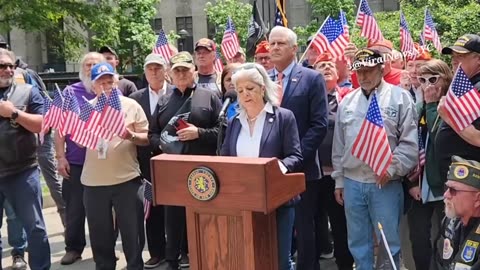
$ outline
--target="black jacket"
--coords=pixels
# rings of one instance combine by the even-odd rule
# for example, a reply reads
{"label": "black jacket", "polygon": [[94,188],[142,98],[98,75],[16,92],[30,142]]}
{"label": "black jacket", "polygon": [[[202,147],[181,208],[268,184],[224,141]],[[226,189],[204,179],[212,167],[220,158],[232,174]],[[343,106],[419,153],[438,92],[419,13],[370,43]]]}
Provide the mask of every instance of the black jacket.
{"label": "black jacket", "polygon": [[158,111],[154,119],[150,122],[149,135],[150,144],[155,155],[161,153],[160,148],[160,135],[170,119],[174,116],[185,100],[192,94],[191,106],[191,110],[188,122],[192,124],[198,128],[199,138],[195,140],[187,141],[183,153],[191,155],[216,155],[216,148],[218,132],[218,117],[222,105],[216,93],[212,91],[195,87],[186,89],[184,93],[175,88],[174,90],[161,97],[159,103]]}

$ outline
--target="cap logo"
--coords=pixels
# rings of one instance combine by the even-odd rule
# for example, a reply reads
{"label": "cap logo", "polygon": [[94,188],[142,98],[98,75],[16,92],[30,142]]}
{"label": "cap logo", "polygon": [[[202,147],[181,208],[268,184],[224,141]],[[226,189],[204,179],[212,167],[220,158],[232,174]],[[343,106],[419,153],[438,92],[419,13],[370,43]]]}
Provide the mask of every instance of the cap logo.
{"label": "cap logo", "polygon": [[453,173],[456,178],[460,180],[464,179],[468,176],[469,172],[468,168],[466,166],[460,165],[458,166],[456,166]]}
{"label": "cap logo", "polygon": [[108,72],[109,70],[109,68],[105,65],[100,65],[102,66],[98,67],[97,72],[98,73],[104,72]]}
{"label": "cap logo", "polygon": [[459,38],[454,44],[454,46],[459,46],[463,47],[470,39],[469,40],[468,36],[463,36]]}

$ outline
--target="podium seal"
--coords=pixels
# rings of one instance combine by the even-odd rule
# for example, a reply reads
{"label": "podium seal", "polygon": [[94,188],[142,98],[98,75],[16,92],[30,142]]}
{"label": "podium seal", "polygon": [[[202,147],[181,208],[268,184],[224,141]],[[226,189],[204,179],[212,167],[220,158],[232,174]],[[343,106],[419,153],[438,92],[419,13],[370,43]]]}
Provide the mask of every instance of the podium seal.
{"label": "podium seal", "polygon": [[188,188],[191,195],[196,199],[200,201],[209,201],[215,198],[218,193],[219,185],[218,180],[214,172],[209,167],[201,166],[191,171],[188,177]]}

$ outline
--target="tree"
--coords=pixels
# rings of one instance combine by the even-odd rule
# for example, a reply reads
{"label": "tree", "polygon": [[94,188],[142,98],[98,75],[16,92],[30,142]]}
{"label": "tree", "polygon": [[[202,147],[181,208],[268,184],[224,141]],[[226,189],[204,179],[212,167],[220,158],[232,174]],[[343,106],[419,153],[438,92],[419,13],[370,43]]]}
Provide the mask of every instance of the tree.
{"label": "tree", "polygon": [[217,0],[214,4],[207,2],[204,10],[206,12],[209,22],[214,24],[216,27],[216,34],[214,39],[217,44],[220,44],[224,33],[228,16],[231,17],[235,25],[237,34],[239,38],[240,45],[244,48],[246,44],[248,28],[249,23],[252,13],[252,5],[243,3],[237,0]]}
{"label": "tree", "polygon": [[[161,0],[97,0],[89,1],[67,0],[0,0],[0,30],[9,31],[15,26],[28,32],[38,31],[47,33],[48,37],[54,40],[52,49],[58,55],[67,60],[78,60],[84,46],[91,45],[90,50],[94,50],[104,45],[109,45],[115,48],[122,60],[123,65],[130,64],[138,67],[139,61],[143,61],[145,54],[151,51],[155,41],[155,37],[150,23],[156,13],[155,5]],[[90,35],[91,43],[87,44],[88,38],[86,32]]]}

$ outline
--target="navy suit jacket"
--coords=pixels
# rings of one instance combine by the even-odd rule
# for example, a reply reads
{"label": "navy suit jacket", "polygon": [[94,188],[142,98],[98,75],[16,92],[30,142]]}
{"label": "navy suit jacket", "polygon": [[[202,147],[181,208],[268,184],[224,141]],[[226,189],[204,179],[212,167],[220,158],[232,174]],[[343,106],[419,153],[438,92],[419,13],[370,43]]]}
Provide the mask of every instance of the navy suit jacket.
{"label": "navy suit jacket", "polygon": [[[294,113],[297,123],[303,157],[303,161],[305,176],[307,180],[316,180],[321,178],[320,167],[317,152],[327,132],[328,120],[328,105],[325,82],[323,77],[319,72],[303,67],[299,64],[295,64],[292,70],[282,98],[281,107],[291,110]],[[270,74],[273,80],[276,80],[275,75],[272,70]]]}
{"label": "navy suit jacket", "polygon": [[[302,172],[302,156],[301,152],[300,141],[296,127],[296,123],[295,118],[292,112],[283,108],[273,107],[273,114],[267,113],[262,133],[259,153],[259,157],[277,157],[285,166],[289,172]],[[225,139],[222,147],[220,155],[225,156],[237,156],[237,142],[242,126],[239,119],[235,115],[229,122],[227,127]]]}

